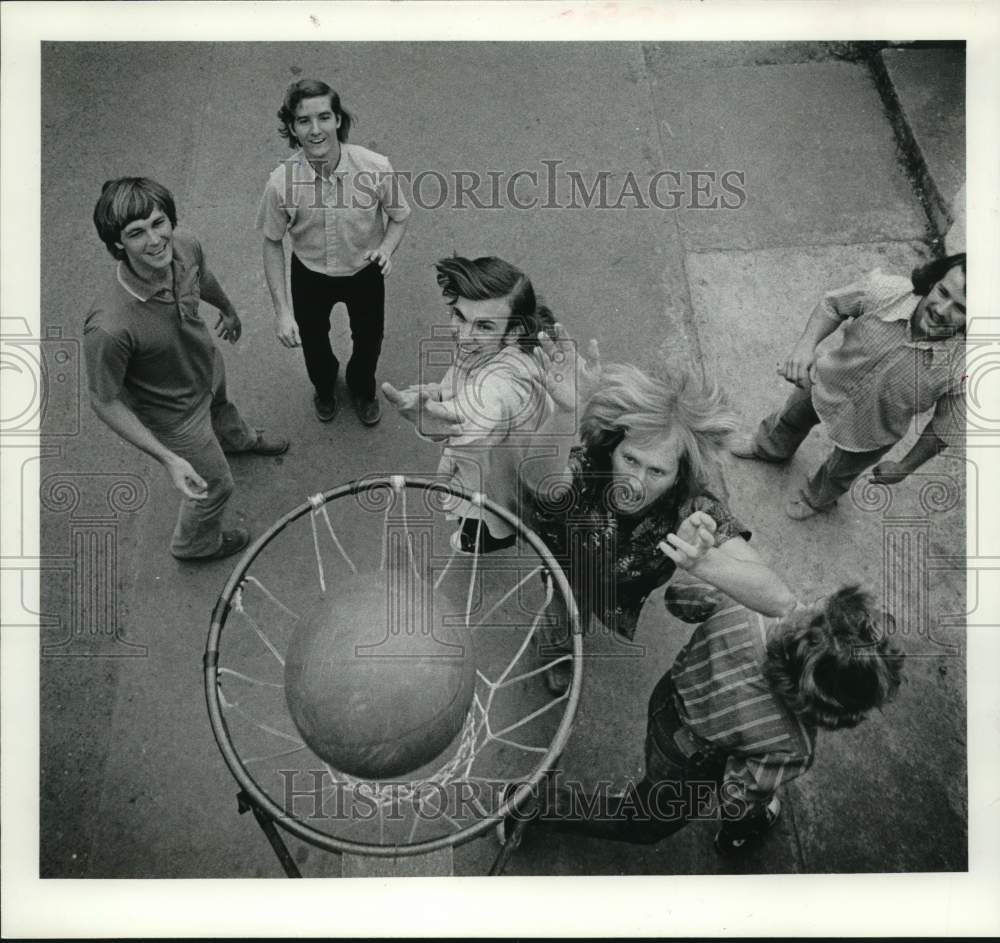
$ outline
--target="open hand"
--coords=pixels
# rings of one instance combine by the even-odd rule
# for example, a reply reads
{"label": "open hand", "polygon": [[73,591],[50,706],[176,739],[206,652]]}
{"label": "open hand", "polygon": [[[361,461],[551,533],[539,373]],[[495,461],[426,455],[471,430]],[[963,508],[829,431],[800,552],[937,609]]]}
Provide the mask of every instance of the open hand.
{"label": "open hand", "polygon": [[237,342],[241,336],[242,328],[241,321],[237,313],[234,310],[228,313],[219,312],[219,318],[216,325],[217,336],[228,341],[232,344]]}
{"label": "open hand", "polygon": [[715,545],[715,534],[717,526],[713,518],[704,511],[695,511],[682,522],[676,534],[668,534],[666,540],[659,543],[658,548],[680,568],[690,570],[696,566]]}
{"label": "open hand", "polygon": [[586,402],[596,389],[601,371],[599,347],[595,338],[588,342],[585,356],[580,354],[575,343],[560,324],[556,322],[550,335],[545,332],[538,332],[539,345],[534,351],[534,356],[542,369],[547,391],[557,406],[566,411],[574,410],[578,405]]}
{"label": "open hand", "polygon": [[461,434],[463,429],[455,408],[433,399],[429,390],[412,387],[400,390],[385,382],[380,387],[386,399],[397,409],[401,416],[417,426],[420,433],[434,439],[438,439]]}

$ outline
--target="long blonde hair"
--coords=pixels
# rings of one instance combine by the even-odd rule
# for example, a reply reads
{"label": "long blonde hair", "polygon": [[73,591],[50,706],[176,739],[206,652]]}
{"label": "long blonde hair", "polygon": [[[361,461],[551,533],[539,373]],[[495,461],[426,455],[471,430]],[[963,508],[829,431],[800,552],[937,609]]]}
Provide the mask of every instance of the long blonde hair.
{"label": "long blonde hair", "polygon": [[737,427],[737,418],[721,389],[713,382],[698,377],[689,370],[663,367],[643,369],[633,365],[611,363],[603,366],[598,390],[587,403],[580,424],[580,435],[586,451],[599,464],[609,463],[611,453],[626,436],[638,445],[645,445],[671,434],[678,436],[682,453],[677,483],[693,495],[704,489],[712,478],[711,471],[728,438]]}

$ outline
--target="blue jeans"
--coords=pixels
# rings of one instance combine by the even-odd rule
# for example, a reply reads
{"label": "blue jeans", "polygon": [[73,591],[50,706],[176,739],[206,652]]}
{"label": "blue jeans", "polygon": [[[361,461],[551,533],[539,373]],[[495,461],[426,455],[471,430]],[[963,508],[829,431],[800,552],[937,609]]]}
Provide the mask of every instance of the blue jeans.
{"label": "blue jeans", "polygon": [[170,450],[188,461],[208,485],[206,497],[200,501],[182,497],[177,520],[170,546],[171,553],[179,559],[209,555],[219,548],[222,540],[222,518],[226,504],[235,486],[224,452],[243,451],[253,446],[259,433],[247,424],[227,396],[224,363],[221,355],[216,351],[212,388],[191,415],[177,426],[166,430],[156,430],[157,438]]}

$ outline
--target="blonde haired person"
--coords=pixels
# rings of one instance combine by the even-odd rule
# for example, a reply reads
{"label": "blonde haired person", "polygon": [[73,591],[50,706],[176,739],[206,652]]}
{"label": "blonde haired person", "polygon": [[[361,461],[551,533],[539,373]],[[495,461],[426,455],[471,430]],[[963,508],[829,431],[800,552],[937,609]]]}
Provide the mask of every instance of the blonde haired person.
{"label": "blonde haired person", "polygon": [[[644,370],[629,364],[600,365],[597,344],[592,340],[585,358],[557,323],[550,337],[542,332],[536,354],[554,409],[538,436],[560,445],[559,454],[527,461],[521,469],[529,521],[565,568],[586,623],[597,617],[609,630],[631,640],[644,602],[654,590],[670,582],[679,567],[695,579],[666,593],[667,608],[685,621],[699,622],[718,600],[718,593],[705,598],[705,583],[751,609],[769,616],[783,616],[795,606],[790,590],[749,545],[750,532],[710,488],[714,465],[736,426],[736,418],[719,387],[686,371],[663,367]],[[546,676],[554,693],[565,690],[570,678],[569,660],[555,663]],[[570,644],[564,621],[556,618],[548,631],[548,642],[558,650]]]}

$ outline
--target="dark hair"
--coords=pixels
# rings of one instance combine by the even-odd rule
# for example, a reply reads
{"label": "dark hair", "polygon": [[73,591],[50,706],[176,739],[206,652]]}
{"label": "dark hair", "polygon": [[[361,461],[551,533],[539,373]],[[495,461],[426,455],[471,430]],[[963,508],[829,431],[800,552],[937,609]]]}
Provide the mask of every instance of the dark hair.
{"label": "dark hair", "polygon": [[306,98],[329,97],[332,111],[342,119],[336,133],[338,140],[342,143],[347,141],[352,123],[352,116],[341,104],[339,94],[324,82],[314,79],[300,79],[290,85],[286,91],[282,105],[276,114],[281,123],[278,130],[279,135],[287,140],[290,148],[295,149],[301,146],[292,129],[295,118],[295,112],[300,103]]}
{"label": "dark hair", "polygon": [[957,266],[961,266],[962,272],[966,274],[966,255],[964,252],[931,261],[913,269],[911,276],[914,294],[925,296],[929,294],[935,284],[945,277],[948,271]]}
{"label": "dark hair", "polygon": [[157,208],[165,214],[174,228],[178,224],[174,197],[164,186],[148,178],[140,177],[124,177],[106,181],[102,187],[102,191],[93,211],[93,220],[99,236],[113,257],[121,261],[125,256],[124,250],[118,248],[116,244],[121,242],[121,231],[133,221],[147,219]]}
{"label": "dark hair", "polygon": [[821,613],[811,610],[793,613],[768,642],[764,674],[773,690],[786,702],[790,709],[807,721],[828,729],[856,726],[872,710],[892,701],[902,681],[903,654],[887,637],[896,628],[893,616],[875,607],[872,596],[855,586],[845,586],[829,597]]}
{"label": "dark hair", "polygon": [[516,326],[521,327],[516,343],[524,350],[529,351],[538,345],[538,331],[551,331],[554,324],[554,317],[550,309],[537,298],[530,280],[524,273],[509,263],[497,257],[483,257],[472,260],[456,256],[436,262],[437,281],[446,300],[452,305],[459,297],[471,300],[508,299],[510,309],[505,336]]}

